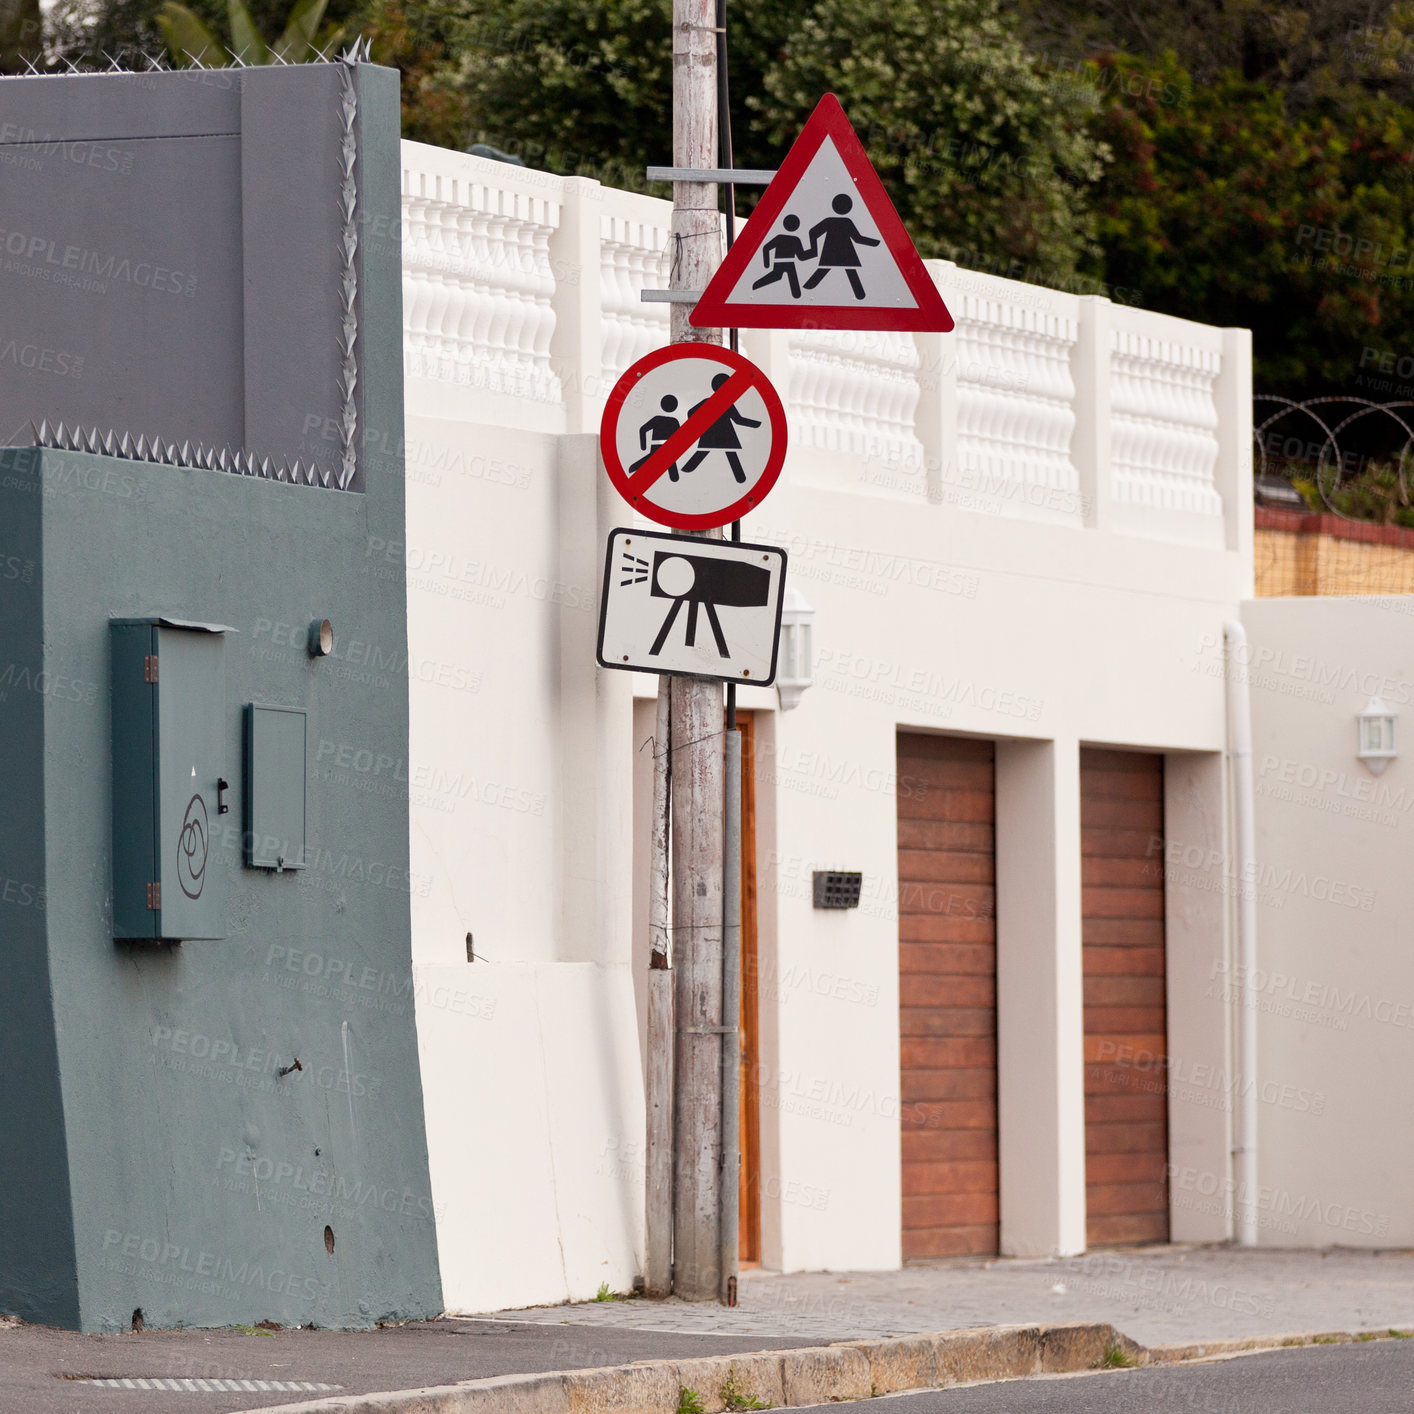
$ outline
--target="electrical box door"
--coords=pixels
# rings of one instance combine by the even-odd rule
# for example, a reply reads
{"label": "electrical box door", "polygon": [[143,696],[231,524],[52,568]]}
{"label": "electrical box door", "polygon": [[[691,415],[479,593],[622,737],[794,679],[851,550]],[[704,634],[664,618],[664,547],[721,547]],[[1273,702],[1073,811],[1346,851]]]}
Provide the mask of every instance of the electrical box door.
{"label": "electrical box door", "polygon": [[224,886],[228,852],[236,832],[226,828],[230,791],[223,626],[153,619],[112,621],[113,920],[116,939],[200,940],[225,938]]}
{"label": "electrical box door", "polygon": [[245,861],[248,866],[283,871],[305,868],[307,753],[307,719],[304,710],[247,704],[245,711],[245,772],[243,813]]}

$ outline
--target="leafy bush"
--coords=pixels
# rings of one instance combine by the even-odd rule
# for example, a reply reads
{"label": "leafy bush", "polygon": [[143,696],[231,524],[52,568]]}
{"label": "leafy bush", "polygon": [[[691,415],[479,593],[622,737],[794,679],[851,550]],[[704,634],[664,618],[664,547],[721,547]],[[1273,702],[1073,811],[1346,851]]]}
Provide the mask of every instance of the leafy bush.
{"label": "leafy bush", "polygon": [[1365,346],[1404,349],[1414,309],[1414,111],[1391,98],[1357,90],[1292,114],[1280,89],[1248,82],[1231,71],[1198,86],[1170,55],[1155,62],[1108,56],[1100,66],[1121,76],[1096,127],[1114,155],[1094,194],[1104,277],[1142,292],[1138,303],[1184,318],[1253,329],[1258,389],[1301,396],[1353,384]]}
{"label": "leafy bush", "polygon": [[1317,512],[1331,511],[1351,519],[1378,524],[1414,527],[1414,456],[1406,461],[1402,480],[1398,462],[1375,462],[1366,466],[1357,474],[1337,482],[1333,474],[1318,485],[1316,479],[1292,478],[1292,484],[1302,495],[1311,510]]}

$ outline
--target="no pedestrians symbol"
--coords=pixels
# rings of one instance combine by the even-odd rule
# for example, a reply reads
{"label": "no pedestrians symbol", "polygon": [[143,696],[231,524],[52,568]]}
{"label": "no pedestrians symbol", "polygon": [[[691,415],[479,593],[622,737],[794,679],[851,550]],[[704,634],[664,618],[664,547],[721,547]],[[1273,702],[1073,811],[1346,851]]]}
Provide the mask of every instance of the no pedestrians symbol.
{"label": "no pedestrians symbol", "polygon": [[640,359],[619,380],[609,397],[601,425],[601,452],[610,480],[628,503],[647,518],[679,529],[709,529],[726,525],[760,504],[779,476],[787,447],[786,417],[780,398],[761,369],[730,349],[710,344],[675,344]]}
{"label": "no pedestrians symbol", "polygon": [[955,324],[837,98],[825,94],[689,317],[695,327],[823,328],[949,332]]}

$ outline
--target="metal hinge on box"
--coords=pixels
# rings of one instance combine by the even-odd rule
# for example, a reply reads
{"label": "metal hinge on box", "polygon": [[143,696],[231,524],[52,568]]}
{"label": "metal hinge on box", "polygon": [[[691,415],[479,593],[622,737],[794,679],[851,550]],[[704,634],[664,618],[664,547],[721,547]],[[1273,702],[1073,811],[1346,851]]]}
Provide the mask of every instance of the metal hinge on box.
{"label": "metal hinge on box", "polygon": [[146,885],[146,906],[149,911],[159,911],[161,907],[161,882],[151,882]]}
{"label": "metal hinge on box", "polygon": [[150,684],[159,682],[159,658],[154,653],[144,656],[144,682]]}

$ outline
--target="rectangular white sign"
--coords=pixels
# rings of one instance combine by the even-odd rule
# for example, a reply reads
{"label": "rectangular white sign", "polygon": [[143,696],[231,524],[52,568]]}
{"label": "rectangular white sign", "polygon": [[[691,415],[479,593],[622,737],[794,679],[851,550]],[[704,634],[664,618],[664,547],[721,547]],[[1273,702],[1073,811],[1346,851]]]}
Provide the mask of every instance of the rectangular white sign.
{"label": "rectangular white sign", "polygon": [[621,528],[611,531],[606,552],[597,657],[603,667],[705,677],[743,684],[770,685],[775,677],[786,561],[786,551],[773,547]]}

